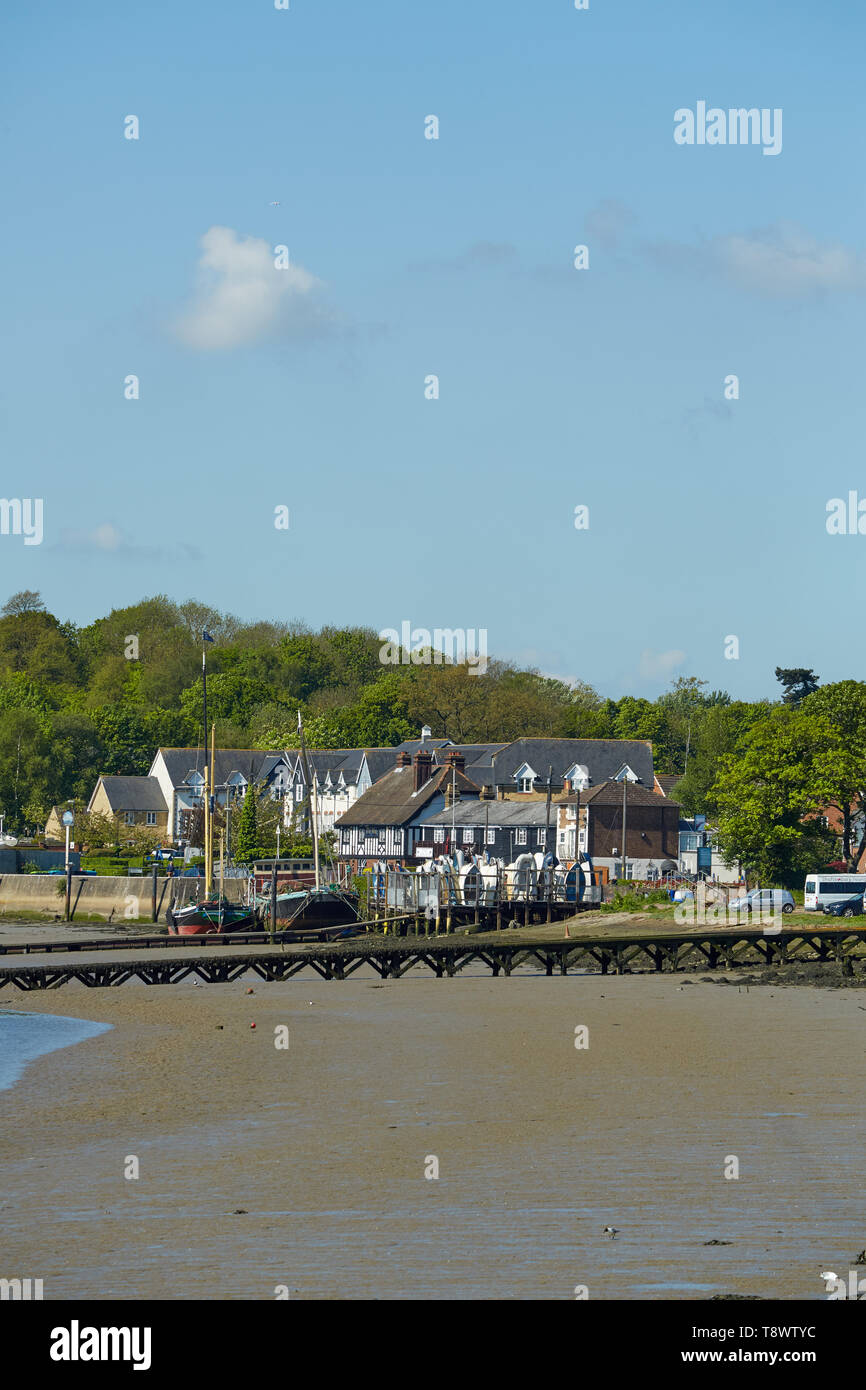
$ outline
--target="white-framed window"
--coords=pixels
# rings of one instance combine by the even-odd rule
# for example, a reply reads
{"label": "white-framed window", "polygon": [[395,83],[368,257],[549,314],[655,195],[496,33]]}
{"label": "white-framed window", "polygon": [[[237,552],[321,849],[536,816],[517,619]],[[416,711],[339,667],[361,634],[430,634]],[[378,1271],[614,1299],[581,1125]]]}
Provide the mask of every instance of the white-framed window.
{"label": "white-framed window", "polygon": [[524,828],[519,828],[516,833],[516,843],[519,845],[527,845],[527,830]]}
{"label": "white-framed window", "polygon": [[487,845],[494,845],[496,840],[496,832],[494,828],[487,828],[485,838]]}
{"label": "white-framed window", "polygon": [[125,814],[125,823],[130,826],[135,824],[135,813],[132,811],[127,811]]}
{"label": "white-framed window", "polygon": [[586,845],[586,829],[580,829],[579,834],[579,843],[582,847]]}
{"label": "white-framed window", "polygon": [[150,826],[155,826],[157,822],[156,815],[156,811],[148,811],[146,814],[146,824]]}
{"label": "white-framed window", "polygon": [[530,777],[524,777],[519,780],[518,785],[518,790],[522,793],[528,793],[533,791],[534,782],[534,778]]}
{"label": "white-framed window", "polygon": [[538,828],[536,834],[537,845],[546,845],[547,835],[546,829]]}
{"label": "white-framed window", "polygon": [[444,827],[434,827],[433,838],[434,843],[444,843],[445,837],[445,832]]}
{"label": "white-framed window", "polygon": [[474,842],[475,836],[475,831],[473,827],[465,826],[463,829],[463,834],[462,838],[464,844],[470,844]]}

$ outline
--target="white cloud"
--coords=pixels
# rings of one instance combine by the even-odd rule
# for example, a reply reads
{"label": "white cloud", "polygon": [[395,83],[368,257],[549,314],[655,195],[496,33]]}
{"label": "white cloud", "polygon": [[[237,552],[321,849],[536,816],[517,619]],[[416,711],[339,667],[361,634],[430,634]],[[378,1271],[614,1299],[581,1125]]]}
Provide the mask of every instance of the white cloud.
{"label": "white cloud", "polygon": [[202,251],[198,266],[199,284],[192,304],[176,323],[177,333],[190,347],[207,350],[227,349],[253,342],[283,329],[309,328],[311,321],[307,301],[320,282],[301,266],[293,263],[282,269],[276,268],[274,250],[265,239],[241,236],[230,228],[213,226],[201,238]]}
{"label": "white cloud", "polygon": [[641,654],[639,664],[639,674],[642,679],[650,681],[666,680],[677,667],[681,665],[685,658],[685,652],[677,649],[673,649],[665,652],[655,652],[650,649],[645,649]]}
{"label": "white cloud", "polygon": [[720,238],[714,243],[717,257],[729,275],[742,286],[772,295],[796,295],[817,290],[835,291],[860,290],[866,287],[866,262],[862,254],[838,243],[820,243],[798,226],[785,223],[755,232],[748,236],[729,236]]}
{"label": "white cloud", "polygon": [[866,290],[866,255],[840,243],[822,243],[796,224],[779,223],[744,235],[725,235],[695,244],[660,242],[644,247],[645,253],[657,263],[669,268],[692,273],[718,275],[744,289],[771,297],[795,298],[819,292],[850,292]]}

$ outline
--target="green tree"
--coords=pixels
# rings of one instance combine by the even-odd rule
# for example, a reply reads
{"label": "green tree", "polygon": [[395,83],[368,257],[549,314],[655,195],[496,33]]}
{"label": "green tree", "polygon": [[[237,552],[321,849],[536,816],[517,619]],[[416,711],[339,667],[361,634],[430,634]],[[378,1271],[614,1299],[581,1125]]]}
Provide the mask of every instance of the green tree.
{"label": "green tree", "polygon": [[784,692],[782,696],[783,703],[797,705],[819,688],[819,680],[811,668],[784,668],[776,667],[775,672],[776,679],[782,684]]}
{"label": "green tree", "polygon": [[24,613],[46,611],[39,592],[35,591],[25,590],[13,594],[0,610],[0,614],[4,617],[11,616],[18,616]]}
{"label": "green tree", "polygon": [[825,863],[835,841],[821,826],[815,815],[827,801],[832,782],[839,774],[835,733],[824,717],[790,705],[780,705],[754,724],[738,754],[725,756],[712,793],[718,809],[720,844],[728,860],[738,859],[765,882],[791,882],[806,864],[816,869]]}
{"label": "green tree", "polygon": [[680,802],[686,814],[705,813],[713,816],[718,809],[714,791],[714,786],[724,757],[734,754],[751,727],[759,718],[766,717],[770,708],[769,704],[734,702],[728,704],[720,704],[702,711],[692,731],[692,749],[687,769],[671,791],[672,798]]}
{"label": "green tree", "polygon": [[[799,707],[806,714],[825,721],[833,733],[833,744],[826,754],[819,757],[816,772],[824,792],[823,806],[837,809],[842,821],[842,854],[851,869],[855,866],[866,841],[866,684],[851,679],[826,685],[805,697]],[[855,837],[854,825],[856,819],[863,828]]]}
{"label": "green tree", "polygon": [[243,863],[250,863],[260,855],[258,816],[258,788],[252,784],[248,786],[243,803],[239,820],[233,838],[233,858]]}

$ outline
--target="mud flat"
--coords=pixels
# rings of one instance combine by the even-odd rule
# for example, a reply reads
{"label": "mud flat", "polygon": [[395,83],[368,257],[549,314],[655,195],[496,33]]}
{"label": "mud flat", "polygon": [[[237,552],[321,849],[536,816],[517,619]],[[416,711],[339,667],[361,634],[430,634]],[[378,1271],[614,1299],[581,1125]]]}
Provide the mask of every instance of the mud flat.
{"label": "mud flat", "polygon": [[[75,984],[44,995],[4,995],[1,1011],[62,1014],[114,1025],[109,1033],[38,1058],[0,1099],[2,1277],[43,1278],[46,1299],[273,1299],[280,1285],[295,1299],[573,1299],[575,1286],[587,1285],[590,1299],[704,1299],[732,1293],[780,1300],[825,1296],[817,1271],[846,1269],[866,1241],[862,1201],[866,1019],[858,990],[728,987],[680,976],[412,978],[382,983],[366,967],[346,982],[295,981],[92,991]],[[574,1047],[578,1027],[588,1028],[588,1047]],[[621,1230],[613,1241],[601,1235],[608,1222]],[[141,1176],[124,1178],[135,1156]]]}

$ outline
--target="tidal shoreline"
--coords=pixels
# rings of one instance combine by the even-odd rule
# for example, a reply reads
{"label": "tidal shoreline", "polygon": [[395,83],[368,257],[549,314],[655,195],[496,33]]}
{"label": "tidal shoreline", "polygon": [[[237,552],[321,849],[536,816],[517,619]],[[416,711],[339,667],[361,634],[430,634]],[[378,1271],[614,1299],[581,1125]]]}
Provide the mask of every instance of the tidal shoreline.
{"label": "tidal shoreline", "polygon": [[[5,997],[3,1008],[70,1015],[113,1024],[112,1032],[36,1060],[0,1099],[4,1276],[44,1278],[46,1299],[271,1299],[282,1285],[293,1299],[570,1299],[585,1284],[591,1299],[703,1299],[731,1293],[773,1299],[821,1298],[820,1268],[841,1268],[864,1243],[861,1202],[863,1016],[855,993],[820,989],[721,989],[687,976],[597,976],[379,980],[361,971],[349,981],[146,986]],[[621,1229],[613,1242],[600,1233],[608,1221]],[[729,1157],[737,1157],[739,1177],[724,1177]],[[588,1029],[588,1047],[576,1048],[576,1028]],[[135,1157],[140,1177],[123,1177]]]}

